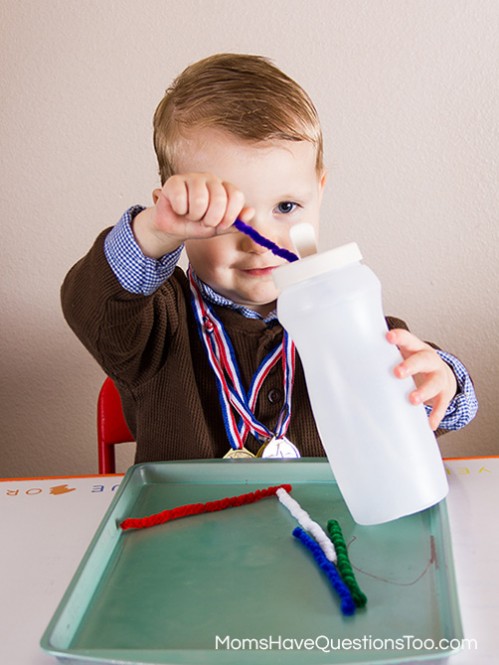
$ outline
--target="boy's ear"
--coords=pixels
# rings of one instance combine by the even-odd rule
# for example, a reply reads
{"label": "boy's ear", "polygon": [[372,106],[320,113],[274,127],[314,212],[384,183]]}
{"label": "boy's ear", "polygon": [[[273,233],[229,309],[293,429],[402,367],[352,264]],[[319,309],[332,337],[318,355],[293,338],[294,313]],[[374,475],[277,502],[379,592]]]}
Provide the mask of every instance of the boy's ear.
{"label": "boy's ear", "polygon": [[327,172],[328,171],[324,170],[321,176],[319,181],[320,185],[321,193],[324,189],[326,184],[327,178]]}
{"label": "boy's ear", "polygon": [[153,190],[152,195],[153,203],[156,204],[161,192],[161,188],[157,188]]}
{"label": "boy's ear", "polygon": [[319,179],[319,184],[320,200],[322,200],[322,196],[324,191],[327,179],[327,172],[325,169]]}

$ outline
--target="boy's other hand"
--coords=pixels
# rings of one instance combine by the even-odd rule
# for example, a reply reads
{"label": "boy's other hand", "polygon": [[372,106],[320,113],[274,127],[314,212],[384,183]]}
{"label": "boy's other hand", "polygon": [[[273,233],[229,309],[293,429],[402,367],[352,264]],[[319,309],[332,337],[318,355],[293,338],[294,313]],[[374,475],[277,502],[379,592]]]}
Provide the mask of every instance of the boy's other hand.
{"label": "boy's other hand", "polygon": [[191,173],[171,176],[162,188],[153,191],[154,206],[139,213],[134,220],[133,228],[135,236],[144,254],[153,258],[158,258],[178,248],[185,240],[210,238],[226,231],[238,217],[247,222],[251,219],[254,213],[253,209],[245,205],[245,198],[243,193],[230,183],[224,182],[210,173]]}
{"label": "boy's other hand", "polygon": [[445,363],[433,348],[405,329],[391,329],[386,336],[387,340],[398,347],[404,360],[394,368],[394,374],[399,378],[413,377],[417,387],[409,396],[410,402],[416,405],[423,403],[432,406],[432,411],[429,419],[429,423],[433,431],[437,429],[446,412],[448,405],[455,395],[457,388],[457,382],[454,374],[450,367]]}

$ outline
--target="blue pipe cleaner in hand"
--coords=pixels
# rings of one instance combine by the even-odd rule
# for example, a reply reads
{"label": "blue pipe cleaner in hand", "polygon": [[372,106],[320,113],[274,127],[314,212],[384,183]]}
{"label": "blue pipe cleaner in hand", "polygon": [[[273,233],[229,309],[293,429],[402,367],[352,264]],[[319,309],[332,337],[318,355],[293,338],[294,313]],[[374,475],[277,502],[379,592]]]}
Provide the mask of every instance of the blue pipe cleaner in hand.
{"label": "blue pipe cleaner in hand", "polygon": [[252,227],[237,218],[233,225],[233,226],[241,232],[253,239],[258,244],[270,250],[274,254],[290,262],[299,261],[299,257],[294,253],[284,248],[280,247],[272,241],[263,236]]}

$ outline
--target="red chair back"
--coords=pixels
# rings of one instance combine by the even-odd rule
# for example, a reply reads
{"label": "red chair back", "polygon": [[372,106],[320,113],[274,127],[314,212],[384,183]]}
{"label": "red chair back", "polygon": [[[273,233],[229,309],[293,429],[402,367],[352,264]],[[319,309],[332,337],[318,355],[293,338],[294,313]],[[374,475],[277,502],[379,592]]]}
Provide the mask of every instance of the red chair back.
{"label": "red chair back", "polygon": [[117,389],[112,379],[108,377],[104,382],[99,393],[97,411],[98,455],[99,474],[110,474],[116,472],[115,451],[114,446],[120,443],[133,442],[134,438],[127,425],[123,413],[121,399]]}

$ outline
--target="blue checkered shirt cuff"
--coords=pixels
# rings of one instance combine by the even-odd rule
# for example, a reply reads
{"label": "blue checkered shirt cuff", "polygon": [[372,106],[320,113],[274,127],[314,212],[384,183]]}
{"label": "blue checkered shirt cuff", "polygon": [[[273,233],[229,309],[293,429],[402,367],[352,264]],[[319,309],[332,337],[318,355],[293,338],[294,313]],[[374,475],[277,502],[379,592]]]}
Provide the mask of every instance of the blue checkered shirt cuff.
{"label": "blue checkered shirt cuff", "polygon": [[[478,408],[478,403],[472,381],[465,367],[457,358],[446,352],[437,350],[438,355],[450,366],[454,373],[458,384],[458,392],[448,406],[446,413],[439,426],[441,428],[448,430],[457,430],[462,428],[468,424],[476,415]],[[431,413],[431,407],[424,405],[427,413]]]}
{"label": "blue checkered shirt cuff", "polygon": [[155,292],[173,273],[179,259],[183,246],[157,260],[144,255],[137,242],[132,231],[131,224],[135,216],[145,208],[141,206],[133,206],[126,211],[116,225],[105,238],[104,247],[105,256],[112,270],[123,288],[130,293],[148,296]]}

